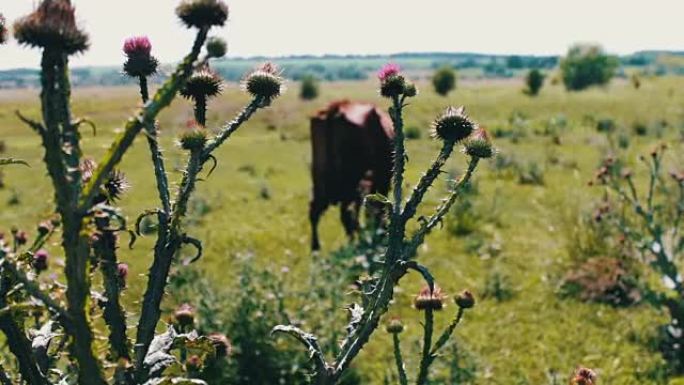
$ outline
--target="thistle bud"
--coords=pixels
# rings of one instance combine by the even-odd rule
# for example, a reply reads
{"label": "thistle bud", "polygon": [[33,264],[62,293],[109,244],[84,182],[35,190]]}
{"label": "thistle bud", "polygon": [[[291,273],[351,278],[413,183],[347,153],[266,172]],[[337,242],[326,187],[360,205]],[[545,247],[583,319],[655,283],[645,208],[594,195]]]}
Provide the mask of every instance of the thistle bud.
{"label": "thistle bud", "polygon": [[129,272],[129,266],[125,263],[118,263],[117,268],[117,277],[119,281],[120,286],[123,288],[127,287],[126,286],[126,279]]}
{"label": "thistle bud", "polygon": [[211,341],[214,347],[216,357],[219,358],[228,357],[232,351],[232,347],[229,340],[224,334],[220,333],[213,333],[208,336],[209,340]]}
{"label": "thistle bud", "polygon": [[472,308],[475,304],[475,299],[472,293],[468,290],[464,290],[455,298],[455,302],[457,306],[463,309],[467,309]]}
{"label": "thistle bud", "polygon": [[429,286],[424,286],[414,300],[414,307],[418,310],[440,310],[444,307],[444,303],[445,295],[442,294],[441,288],[435,285],[433,290],[431,293]]}
{"label": "thistle bud", "polygon": [[22,230],[13,229],[12,231],[13,235],[15,241],[18,246],[22,246],[26,244],[28,240],[28,237],[26,232]]}
{"label": "thistle bud", "polygon": [[37,231],[40,237],[44,237],[45,236],[53,229],[53,224],[49,221],[43,221],[37,226]]}
{"label": "thistle bud", "polygon": [[192,373],[195,372],[199,372],[202,367],[202,362],[201,358],[197,355],[192,355],[187,359],[186,363],[186,367],[188,371]]}
{"label": "thistle bud", "polygon": [[192,75],[187,81],[184,88],[179,93],[184,97],[195,101],[200,100],[205,100],[219,95],[222,91],[222,79],[214,72],[207,68],[204,68]]}
{"label": "thistle bud", "polygon": [[124,41],[123,51],[128,58],[124,64],[124,73],[131,77],[147,77],[152,75],[156,72],[158,65],[158,60],[151,55],[152,46],[150,40],[145,36],[127,38],[125,42]]}
{"label": "thistle bud", "polygon": [[214,26],[223,26],[227,20],[229,11],[227,6],[223,1],[217,0],[183,0],[180,5],[176,8],[176,13],[185,25],[189,28],[193,27],[198,28],[208,28]]}
{"label": "thistle bud", "polygon": [[392,317],[386,327],[386,331],[391,334],[398,334],[404,331],[404,325],[398,317]]}
{"label": "thistle bud", "polygon": [[581,367],[576,369],[570,382],[571,385],[594,385],[596,382],[597,375],[592,369]]}
{"label": "thistle bud", "polygon": [[47,251],[43,249],[40,249],[34,254],[32,259],[31,264],[37,273],[40,273],[48,269],[48,263],[49,255]]}
{"label": "thistle bud", "polygon": [[489,136],[487,132],[484,128],[477,128],[464,142],[464,152],[471,157],[482,158],[490,158],[494,155],[495,151],[493,147]]}
{"label": "thistle bud", "polygon": [[7,39],[7,35],[6,20],[2,14],[0,14],[0,45],[5,43]]}
{"label": "thistle bud", "polygon": [[256,98],[262,98],[265,102],[265,104],[269,104],[271,100],[281,95],[284,90],[284,80],[281,75],[281,72],[275,64],[267,62],[258,67],[246,76],[242,82],[242,89],[251,95]]}
{"label": "thistle bud", "polygon": [[14,35],[19,43],[37,48],[52,48],[68,54],[73,54],[85,51],[89,47],[88,35],[77,27],[75,19],[75,9],[67,0],[44,0],[32,13],[18,20],[14,25]]}
{"label": "thistle bud", "polygon": [[221,58],[226,55],[227,51],[227,44],[225,40],[219,37],[212,37],[207,40],[206,47],[207,52],[210,58]]}
{"label": "thistle bud", "polygon": [[193,307],[186,303],[184,303],[175,311],[174,316],[176,323],[183,328],[194,325],[195,311]]}
{"label": "thistle bud", "polygon": [[465,108],[462,106],[457,108],[453,107],[448,107],[442,115],[433,122],[432,129],[432,137],[440,139],[444,141],[458,142],[466,138],[472,133],[476,126],[476,124],[465,114]]}
{"label": "thistle bud", "polygon": [[404,89],[404,95],[407,97],[414,97],[417,95],[418,91],[414,83],[412,82],[406,82]]}
{"label": "thistle bud", "polygon": [[192,151],[198,151],[203,149],[207,141],[207,133],[205,128],[195,123],[195,125],[190,127],[189,130],[184,131],[181,135],[179,141],[181,148],[185,150]]}
{"label": "thistle bud", "polygon": [[671,172],[670,173],[671,178],[677,182],[677,183],[684,184],[684,171],[678,171],[680,172],[673,171]]}

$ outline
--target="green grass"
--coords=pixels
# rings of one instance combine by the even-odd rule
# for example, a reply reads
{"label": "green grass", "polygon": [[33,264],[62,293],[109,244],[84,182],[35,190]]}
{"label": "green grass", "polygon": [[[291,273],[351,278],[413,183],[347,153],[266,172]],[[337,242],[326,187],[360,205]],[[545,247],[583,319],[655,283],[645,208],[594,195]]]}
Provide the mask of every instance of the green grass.
{"label": "green grass", "polygon": [[[497,175],[489,162],[484,162],[475,177],[479,184],[478,207],[487,214],[496,200],[495,222],[486,222],[483,230],[487,242],[500,244],[501,253],[487,259],[465,249],[469,237],[456,238],[444,230],[430,236],[420,253],[420,261],[431,269],[440,285],[452,296],[465,287],[479,293],[485,285],[485,277],[494,269],[506,273],[514,290],[514,298],[500,304],[492,299],[481,301],[468,313],[456,339],[477,360],[477,384],[546,384],[548,371],[560,372],[561,384],[577,364],[597,368],[603,385],[654,383],[649,377],[663,365],[660,355],[644,342],[655,336],[656,328],[666,319],[663,313],[643,305],[620,309],[561,298],[556,293],[560,278],[569,266],[566,221],[588,206],[601,190],[586,185],[606,147],[605,138],[596,133],[588,117],[611,118],[630,132],[633,121],[652,123],[665,119],[669,124],[662,138],[671,144],[670,161],[682,161],[680,131],[684,125],[684,78],[664,78],[644,82],[638,92],[625,83],[579,93],[567,93],[559,87],[546,86],[537,99],[522,95],[523,81],[464,82],[446,98],[437,97],[423,82],[421,93],[406,110],[407,125],[425,129],[422,139],[409,141],[408,181],[416,181],[439,148],[427,135],[429,123],[447,104],[466,105],[471,117],[491,130],[510,128],[509,118],[515,111],[527,116],[527,135],[514,143],[507,138],[494,141],[501,153],[523,162],[534,161],[545,169],[545,186],[518,185],[517,175]],[[291,282],[299,289],[305,289],[310,265],[308,216],[310,147],[308,140],[308,117],[329,100],[346,98],[374,101],[386,108],[387,102],[378,97],[374,82],[321,84],[321,97],[313,102],[300,102],[294,89],[242,128],[217,154],[219,165],[212,175],[198,185],[197,196],[209,205],[208,213],[187,229],[189,234],[202,240],[206,251],[198,264],[218,286],[238,289],[236,253],[253,252],[259,265],[289,266]],[[0,191],[0,230],[7,232],[12,225],[29,230],[50,213],[52,198],[37,137],[12,114],[16,108],[29,116],[39,116],[36,91],[0,91],[0,127],[10,155],[28,161],[32,167],[11,166],[4,169],[7,187]],[[74,89],[74,116],[86,116],[97,123],[97,135],[83,131],[86,152],[97,159],[139,101],[134,88]],[[140,137],[121,165],[133,186],[122,202],[123,211],[131,222],[144,210],[156,206],[153,174],[145,143]],[[420,314],[409,306],[422,281],[412,274],[403,281],[389,314],[401,315],[409,329],[403,336],[409,369],[417,365]],[[184,156],[172,142],[192,114],[189,104],[179,98],[160,120],[168,167],[177,182]],[[151,259],[152,237],[142,237],[132,250],[121,247],[120,258],[131,265],[129,288],[124,297],[135,314]],[[379,384],[391,363],[391,342],[386,332],[379,330],[357,361],[368,384]],[[210,127],[231,118],[247,99],[232,83],[223,97],[210,105]],[[346,243],[336,209],[327,212],[320,226],[325,253]],[[561,134],[561,145],[554,145],[548,136],[534,135],[560,114],[567,118],[567,126]],[[660,139],[632,136],[628,153],[631,160]],[[445,186],[442,182],[429,195],[426,210],[436,205]],[[446,325],[456,307],[452,305],[436,317],[438,325]],[[449,162],[448,169],[464,169],[465,157],[459,153]],[[20,203],[9,207],[8,200],[17,193]],[[59,275],[59,261],[52,261],[51,271]],[[264,188],[271,194],[269,200],[261,197]],[[167,297],[166,310],[173,306],[173,299]],[[345,317],[341,309],[334,317]]]}

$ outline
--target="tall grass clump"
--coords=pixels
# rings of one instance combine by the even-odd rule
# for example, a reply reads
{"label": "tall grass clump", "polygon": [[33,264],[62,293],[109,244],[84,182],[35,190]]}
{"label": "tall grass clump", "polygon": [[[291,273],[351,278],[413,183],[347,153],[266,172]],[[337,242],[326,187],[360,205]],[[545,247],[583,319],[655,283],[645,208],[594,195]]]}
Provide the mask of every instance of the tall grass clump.
{"label": "tall grass clump", "polygon": [[[449,326],[433,341],[434,328],[433,317],[443,306],[443,296],[428,268],[418,262],[418,251],[428,234],[440,224],[474,174],[480,160],[493,157],[494,151],[488,134],[466,115],[464,108],[449,107],[433,122],[432,135],[443,144],[435,159],[406,198],[403,189],[406,158],[403,110],[407,107],[406,100],[417,95],[415,86],[401,74],[397,65],[388,64],[379,72],[380,94],[391,101],[389,111],[395,127],[394,152],[394,165],[392,173],[392,197],[373,195],[365,199],[387,206],[390,213],[387,234],[387,244],[380,259],[381,264],[375,273],[360,282],[358,301],[348,306],[349,321],[340,338],[342,342],[331,360],[325,354],[318,337],[292,324],[276,326],[273,332],[288,334],[303,344],[310,354],[313,365],[313,384],[335,384],[339,382],[352,363],[380,326],[382,318],[388,311],[394,295],[395,288],[409,271],[416,271],[425,279],[426,285],[416,297],[416,307],[424,312],[425,320],[421,360],[415,375],[417,385],[427,384],[431,366],[442,348],[450,338],[466,310],[474,305],[474,297],[467,291],[457,297],[458,310]],[[457,145],[461,145],[468,162],[467,170],[453,186],[437,208],[428,215],[417,220],[417,229],[412,232],[407,231],[407,224],[414,218],[427,192],[443,171],[443,167],[454,151]],[[397,366],[402,384],[407,384],[408,374],[405,370],[399,347],[399,333],[402,328],[397,322],[391,322],[387,329],[394,334],[394,348]]]}
{"label": "tall grass clump", "polygon": [[[152,43],[143,36],[127,39],[123,47],[126,58],[124,73],[137,80],[143,106],[125,122],[123,128],[100,159],[94,160],[83,152],[84,126],[95,126],[92,122],[74,116],[71,109],[70,57],[88,51],[90,37],[76,22],[75,7],[67,0],[42,0],[33,12],[14,23],[14,36],[21,45],[38,49],[41,53],[40,118],[34,118],[16,113],[40,138],[54,199],[54,213],[39,224],[32,235],[15,228],[11,237],[0,241],[0,328],[16,361],[3,371],[3,381],[35,384],[68,383],[89,384],[201,384],[201,366],[226,358],[227,346],[225,336],[200,334],[189,321],[193,314],[188,306],[175,314],[175,321],[158,334],[161,307],[171,266],[178,262],[180,248],[187,245],[198,250],[192,261],[201,258],[202,242],[188,234],[183,224],[196,183],[207,162],[216,167],[215,150],[258,110],[269,105],[281,92],[282,80],[276,67],[270,64],[263,65],[244,78],[243,87],[253,98],[234,120],[215,130],[213,137],[207,127],[206,112],[209,101],[220,93],[223,81],[209,68],[210,59],[222,56],[226,50],[225,42],[207,36],[212,28],[223,26],[228,18],[228,8],[221,0],[182,0],[176,9],[176,14],[187,28],[194,32],[195,39],[187,54],[161,86],[151,95],[147,79],[157,71],[158,62],[152,55]],[[117,255],[122,234],[140,232],[130,227],[117,203],[128,187],[125,175],[117,168],[139,134],[146,137],[160,205],[140,215],[135,227],[148,215],[157,218],[156,242],[140,309],[127,309],[120,299],[132,277]],[[192,101],[196,123],[179,137],[179,145],[187,154],[187,162],[177,187],[168,177],[158,138],[156,119],[179,93]],[[65,258],[63,279],[40,279],[58,267],[54,262],[62,253]],[[102,319],[107,331],[106,341],[97,340],[95,319]],[[44,249],[53,237],[61,238],[57,256]],[[140,315],[136,323],[131,314]],[[2,37],[6,36],[3,18]],[[2,164],[17,162],[9,159]],[[201,55],[206,42],[206,54]]]}

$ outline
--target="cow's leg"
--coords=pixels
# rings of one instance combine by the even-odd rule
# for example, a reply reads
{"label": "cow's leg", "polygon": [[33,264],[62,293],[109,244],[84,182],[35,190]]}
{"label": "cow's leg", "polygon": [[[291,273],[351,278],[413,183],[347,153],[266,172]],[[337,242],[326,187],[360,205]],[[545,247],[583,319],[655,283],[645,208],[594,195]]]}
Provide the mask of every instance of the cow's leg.
{"label": "cow's leg", "polygon": [[344,227],[347,235],[351,241],[359,227],[358,218],[358,206],[357,202],[353,201],[354,202],[342,202],[340,205],[340,217]]}
{"label": "cow's leg", "polygon": [[311,243],[311,247],[312,251],[320,250],[320,245],[317,227],[321,216],[326,209],[329,203],[319,200],[313,199],[310,202],[309,212],[309,216],[311,227],[312,234]]}

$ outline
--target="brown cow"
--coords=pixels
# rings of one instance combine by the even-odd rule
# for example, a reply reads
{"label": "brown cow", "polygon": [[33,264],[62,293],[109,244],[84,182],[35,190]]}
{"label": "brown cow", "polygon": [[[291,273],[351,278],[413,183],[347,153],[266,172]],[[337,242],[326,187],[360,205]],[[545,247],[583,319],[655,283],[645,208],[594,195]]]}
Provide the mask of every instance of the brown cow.
{"label": "brown cow", "polygon": [[347,234],[351,239],[358,228],[358,215],[363,195],[376,192],[387,195],[391,179],[393,126],[389,116],[372,104],[351,102],[344,100],[331,103],[327,108],[318,112],[311,120],[312,166],[313,192],[309,213],[312,230],[312,250],[318,250],[320,246],[317,228],[320,217],[329,205],[340,204],[340,216]]}

